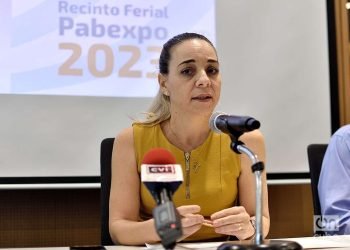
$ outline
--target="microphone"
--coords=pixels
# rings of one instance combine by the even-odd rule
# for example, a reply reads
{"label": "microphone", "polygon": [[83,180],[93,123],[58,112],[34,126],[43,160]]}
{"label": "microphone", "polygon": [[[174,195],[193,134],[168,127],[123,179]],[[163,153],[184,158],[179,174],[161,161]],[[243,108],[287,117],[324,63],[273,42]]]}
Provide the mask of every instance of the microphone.
{"label": "microphone", "polygon": [[260,122],[252,117],[246,116],[234,116],[219,112],[214,112],[209,119],[209,126],[211,130],[218,133],[222,132],[228,134],[231,138],[231,144],[230,146],[233,151],[239,154],[243,153],[248,156],[252,163],[251,169],[255,176],[255,184],[256,182],[255,191],[255,205],[256,227],[256,233],[252,242],[248,241],[244,241],[237,243],[223,243],[216,249],[221,250],[251,250],[274,249],[279,249],[300,250],[303,248],[297,243],[292,241],[268,240],[263,241],[262,212],[262,182],[261,173],[264,169],[264,165],[263,162],[259,161],[254,152],[244,145],[245,144],[237,139],[245,132],[252,131],[260,127]]}
{"label": "microphone", "polygon": [[209,126],[212,131],[219,133],[224,133],[232,135],[239,135],[239,136],[245,132],[253,131],[254,130],[259,128],[261,123],[257,120],[251,117],[247,116],[239,116],[229,115],[225,113],[221,112],[214,112],[211,116],[209,120]]}
{"label": "microphone", "polygon": [[165,249],[174,249],[176,242],[182,235],[182,231],[181,218],[172,201],[172,196],[181,184],[183,181],[183,176],[181,166],[176,164],[176,160],[172,153],[165,149],[159,148],[154,148],[147,152],[144,156],[141,167],[141,180],[150,192],[158,205],[153,210],[153,216],[155,223],[156,230]]}

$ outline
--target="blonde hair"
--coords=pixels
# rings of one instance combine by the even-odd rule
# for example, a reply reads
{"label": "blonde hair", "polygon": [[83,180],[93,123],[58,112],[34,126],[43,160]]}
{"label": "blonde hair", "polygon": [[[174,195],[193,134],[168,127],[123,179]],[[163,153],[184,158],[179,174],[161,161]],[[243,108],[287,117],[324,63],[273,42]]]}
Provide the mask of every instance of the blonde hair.
{"label": "blonde hair", "polygon": [[150,107],[148,111],[143,114],[146,116],[144,120],[138,120],[134,122],[138,124],[151,125],[155,125],[169,119],[171,115],[170,110],[170,97],[165,95],[159,90]]}

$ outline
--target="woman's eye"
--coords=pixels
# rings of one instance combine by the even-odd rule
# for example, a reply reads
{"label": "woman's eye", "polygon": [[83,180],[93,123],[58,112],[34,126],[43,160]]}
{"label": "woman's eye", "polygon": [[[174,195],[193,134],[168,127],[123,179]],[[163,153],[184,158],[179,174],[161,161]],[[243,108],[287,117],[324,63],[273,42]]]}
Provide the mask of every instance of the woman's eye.
{"label": "woman's eye", "polygon": [[212,74],[213,75],[217,74],[219,71],[220,70],[214,67],[211,67],[207,69],[208,74]]}
{"label": "woman's eye", "polygon": [[181,72],[181,74],[190,75],[194,74],[193,73],[193,69],[189,68],[185,68],[187,69],[183,69]]}

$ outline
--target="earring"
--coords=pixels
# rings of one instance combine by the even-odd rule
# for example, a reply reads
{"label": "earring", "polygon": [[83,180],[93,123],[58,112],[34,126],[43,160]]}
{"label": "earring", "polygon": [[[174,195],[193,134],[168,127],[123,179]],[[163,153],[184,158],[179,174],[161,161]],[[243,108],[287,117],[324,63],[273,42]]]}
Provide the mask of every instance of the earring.
{"label": "earring", "polygon": [[163,93],[165,96],[169,96],[169,95],[168,91],[164,91]]}

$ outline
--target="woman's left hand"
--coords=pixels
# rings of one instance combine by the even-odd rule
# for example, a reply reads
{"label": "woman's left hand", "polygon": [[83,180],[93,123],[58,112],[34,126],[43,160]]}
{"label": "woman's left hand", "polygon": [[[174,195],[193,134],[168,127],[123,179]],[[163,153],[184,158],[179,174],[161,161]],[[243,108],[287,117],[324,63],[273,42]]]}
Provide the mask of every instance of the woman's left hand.
{"label": "woman's left hand", "polygon": [[240,240],[251,238],[255,233],[255,229],[250,221],[250,216],[247,212],[243,206],[237,206],[222,210],[211,215],[211,219],[216,233],[236,236]]}

